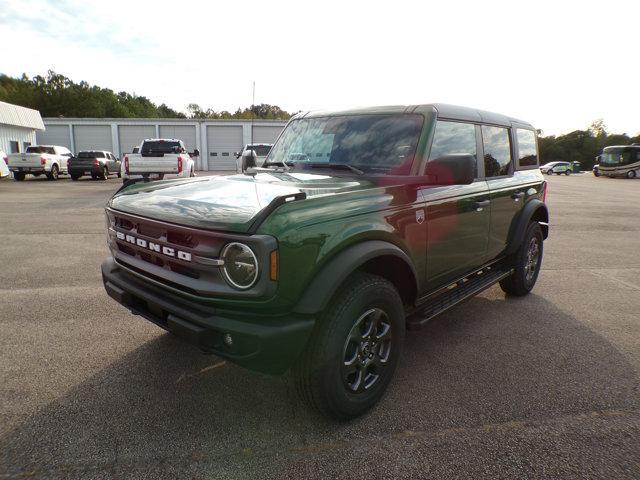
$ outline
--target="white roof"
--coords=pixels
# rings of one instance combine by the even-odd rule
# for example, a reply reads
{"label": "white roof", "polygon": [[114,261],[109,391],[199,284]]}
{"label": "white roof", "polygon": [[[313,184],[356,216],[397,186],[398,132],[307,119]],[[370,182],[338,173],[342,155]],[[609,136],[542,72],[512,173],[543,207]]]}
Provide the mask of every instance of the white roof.
{"label": "white roof", "polygon": [[34,129],[39,130],[46,130],[39,111],[15,105],[0,101],[0,124],[4,124],[8,125]]}

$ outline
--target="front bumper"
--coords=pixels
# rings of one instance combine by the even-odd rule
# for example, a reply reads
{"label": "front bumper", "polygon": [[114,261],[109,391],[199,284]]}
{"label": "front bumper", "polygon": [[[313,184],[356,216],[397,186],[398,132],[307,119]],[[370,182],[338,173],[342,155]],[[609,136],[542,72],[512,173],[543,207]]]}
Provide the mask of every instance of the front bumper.
{"label": "front bumper", "polygon": [[[139,315],[207,352],[213,353],[249,369],[271,374],[280,374],[286,372],[301,353],[307,342],[314,324],[313,318],[288,314],[280,315],[248,313],[218,309],[214,306],[187,300],[173,293],[144,281],[115,262],[112,256],[102,263],[103,283],[108,294],[135,314]],[[230,346],[223,341],[226,334],[231,336],[233,342]]]}

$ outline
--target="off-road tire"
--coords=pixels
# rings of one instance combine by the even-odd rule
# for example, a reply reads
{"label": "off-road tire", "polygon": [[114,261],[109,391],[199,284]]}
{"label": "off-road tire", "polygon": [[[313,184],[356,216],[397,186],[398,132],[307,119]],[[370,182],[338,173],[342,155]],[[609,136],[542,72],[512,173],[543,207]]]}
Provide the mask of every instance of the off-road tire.
{"label": "off-road tire", "polygon": [[13,174],[15,182],[16,181],[24,181],[26,174],[23,172],[14,172]]}
{"label": "off-road tire", "polygon": [[[543,234],[540,225],[536,222],[531,222],[528,227],[521,245],[512,257],[514,271],[512,275],[500,281],[500,286],[505,293],[515,296],[523,296],[529,293],[533,288],[536,282],[541,268],[543,253]],[[529,256],[531,252],[532,242],[536,242],[538,250],[537,256],[535,260],[534,270],[531,272],[532,263]]]}
{"label": "off-road tire", "polygon": [[[341,420],[345,420],[362,415],[380,401],[393,376],[400,354],[405,334],[405,317],[403,303],[394,285],[382,277],[358,271],[342,284],[324,312],[320,315],[310,339],[303,353],[292,369],[292,375],[299,398],[310,407],[325,416]],[[357,393],[350,392],[343,374],[346,353],[352,343],[348,341],[361,318],[371,311],[377,312],[382,311],[385,316],[383,322],[389,326],[390,337],[389,350],[385,364],[378,370],[377,365],[373,365],[373,372],[380,375],[369,388]],[[372,362],[383,356],[383,341],[373,346],[375,357]],[[366,383],[367,368],[372,368],[367,366],[360,378]],[[356,347],[355,352],[362,352]]]}
{"label": "off-road tire", "polygon": [[46,173],[47,179],[51,181],[59,180],[58,179],[59,175],[59,171],[58,166],[54,164],[52,167],[50,172]]}

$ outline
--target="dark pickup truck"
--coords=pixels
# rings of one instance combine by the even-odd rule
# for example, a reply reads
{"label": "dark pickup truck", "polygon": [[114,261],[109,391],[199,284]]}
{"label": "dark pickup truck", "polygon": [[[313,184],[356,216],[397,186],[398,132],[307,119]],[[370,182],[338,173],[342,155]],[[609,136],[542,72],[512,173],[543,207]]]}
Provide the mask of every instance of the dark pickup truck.
{"label": "dark pickup truck", "polygon": [[68,169],[72,180],[77,180],[84,175],[89,175],[94,179],[108,180],[109,174],[116,174],[119,178],[121,175],[121,161],[110,152],[106,151],[81,151],[74,157],[70,158],[68,165]]}
{"label": "dark pickup truck", "polygon": [[251,369],[274,374],[290,373],[303,400],[324,414],[343,419],[362,414],[378,402],[392,378],[407,334],[449,308],[497,283],[509,295],[526,295],[534,286],[542,263],[543,241],[548,235],[548,212],[545,204],[546,184],[539,170],[535,128],[524,121],[473,109],[438,104],[384,107],[339,112],[298,114],[289,123],[267,157],[264,166],[240,175],[132,184],[117,192],[107,205],[109,256],[101,267],[105,288],[110,296],[139,315],[201,348]]}

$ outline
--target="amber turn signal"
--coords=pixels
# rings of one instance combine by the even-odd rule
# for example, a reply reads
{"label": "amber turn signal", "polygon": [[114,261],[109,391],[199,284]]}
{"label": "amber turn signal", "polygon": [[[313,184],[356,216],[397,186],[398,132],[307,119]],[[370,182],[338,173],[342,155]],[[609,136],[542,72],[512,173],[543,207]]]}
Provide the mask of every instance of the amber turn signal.
{"label": "amber turn signal", "polygon": [[275,250],[271,252],[270,257],[270,278],[272,281],[276,281],[278,277],[278,252],[279,251]]}

